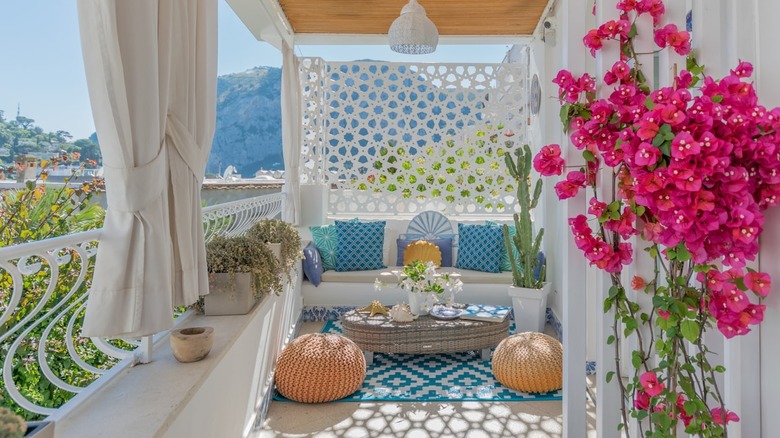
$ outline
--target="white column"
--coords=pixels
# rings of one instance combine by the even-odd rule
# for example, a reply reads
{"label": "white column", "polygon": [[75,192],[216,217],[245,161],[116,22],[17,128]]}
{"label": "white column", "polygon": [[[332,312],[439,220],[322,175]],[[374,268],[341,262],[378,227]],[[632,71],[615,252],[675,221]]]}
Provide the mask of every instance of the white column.
{"label": "white column", "polygon": [[[560,273],[563,277],[561,289],[564,331],[563,337],[564,359],[563,435],[569,437],[580,437],[586,435],[586,383],[585,376],[587,317],[587,300],[582,287],[585,283],[585,265],[582,254],[576,247],[564,222],[565,236],[560,237],[557,256],[561,263]],[[585,18],[590,14],[589,2],[578,0],[561,0],[557,5],[560,37],[557,43],[560,47],[562,57],[561,66],[576,75],[585,73],[587,52],[583,46],[582,39],[587,31]],[[584,212],[584,194],[561,204],[560,221]],[[561,145],[567,153],[566,159],[573,160],[578,154],[574,153],[565,138]]]}
{"label": "white column", "polygon": [[[593,315],[599,318],[597,329],[597,388],[598,400],[596,421],[597,425],[597,436],[615,436],[617,432],[617,425],[622,422],[621,415],[621,398],[619,386],[615,380],[610,383],[605,382],[607,374],[616,371],[614,345],[607,345],[606,340],[613,332],[615,311],[611,310],[601,315]],[[603,49],[596,53],[596,77],[599,85],[597,90],[599,97],[604,98],[611,94],[611,87],[607,87],[601,80],[606,72],[620,59],[620,48],[617,42],[610,41],[605,43]],[[616,8],[617,0],[596,0],[596,24],[619,19],[619,14]],[[600,304],[608,298],[611,282],[608,276],[602,272],[597,277],[596,286]],[[611,182],[603,180],[600,186],[600,199],[608,203],[611,196]],[[597,311],[604,310],[601,304]]]}
{"label": "white column", "polygon": [[[780,375],[777,371],[777,365],[780,361],[780,286],[780,247],[780,209],[776,207],[767,211],[764,232],[760,240],[761,246],[759,264],[761,270],[770,274],[773,279],[773,286],[769,296],[762,302],[767,306],[763,322],[760,327],[760,356],[752,358],[760,361],[760,414],[761,429],[759,433],[749,436],[761,436],[768,437],[776,435],[780,428],[780,416],[777,412],[780,389]],[[780,52],[777,48],[777,37],[778,29],[777,18],[780,14],[780,3],[776,0],[752,0],[756,6],[756,18],[754,24],[758,36],[757,40],[755,73],[757,90],[762,104],[770,108],[780,105],[780,82],[776,80],[780,75]],[[754,395],[752,402],[754,407],[759,397]]]}

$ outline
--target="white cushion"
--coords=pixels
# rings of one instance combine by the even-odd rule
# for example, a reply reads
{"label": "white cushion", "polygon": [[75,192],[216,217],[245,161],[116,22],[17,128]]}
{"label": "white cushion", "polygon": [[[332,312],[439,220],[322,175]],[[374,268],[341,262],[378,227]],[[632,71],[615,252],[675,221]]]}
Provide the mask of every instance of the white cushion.
{"label": "white cushion", "polygon": [[[392,270],[400,270],[404,267],[390,267],[386,269],[361,271],[338,272],[331,270],[324,272],[321,277],[322,282],[361,283],[373,284],[376,278],[380,278],[381,274],[389,272]],[[503,284],[510,285],[512,281],[512,277],[511,272],[492,273],[469,270],[454,268],[442,268],[437,271],[444,273],[460,273],[463,283],[498,284]],[[385,283],[392,283],[396,281],[396,277],[392,275],[382,277]]]}

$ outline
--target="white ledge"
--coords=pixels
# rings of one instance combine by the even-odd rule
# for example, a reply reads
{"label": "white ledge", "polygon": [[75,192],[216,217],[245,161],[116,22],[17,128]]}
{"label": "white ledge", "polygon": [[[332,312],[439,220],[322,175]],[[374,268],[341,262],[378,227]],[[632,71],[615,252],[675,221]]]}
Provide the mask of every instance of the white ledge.
{"label": "white ledge", "polygon": [[284,305],[295,302],[295,297],[266,296],[248,315],[232,316],[193,316],[183,327],[214,326],[214,345],[208,356],[201,361],[192,363],[179,363],[173,356],[167,339],[155,352],[151,363],[126,369],[70,411],[65,404],[62,418],[56,423],[56,437],[113,437],[242,436],[253,419],[256,409],[258,393],[273,368],[264,363],[273,364],[283,341],[267,338],[275,334],[285,336],[288,330],[269,330],[273,323],[280,324],[285,320],[284,311],[292,312],[300,305]]}

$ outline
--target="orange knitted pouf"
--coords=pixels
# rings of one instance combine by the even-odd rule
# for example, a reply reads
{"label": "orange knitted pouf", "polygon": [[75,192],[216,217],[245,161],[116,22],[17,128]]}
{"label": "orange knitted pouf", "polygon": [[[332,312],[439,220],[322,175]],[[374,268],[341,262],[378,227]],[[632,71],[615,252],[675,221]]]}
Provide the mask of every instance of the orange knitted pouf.
{"label": "orange knitted pouf", "polygon": [[282,352],[276,364],[275,383],[280,394],[288,399],[305,403],[320,403],[339,399],[347,396],[359,389],[366,375],[366,364],[361,349],[352,341],[340,335],[315,333],[303,335],[292,341]]}
{"label": "orange knitted pouf", "polygon": [[542,393],[560,389],[562,385],[563,365],[563,351],[562,344],[557,340],[545,334],[534,332],[526,332],[503,339],[496,348],[492,358],[492,370],[495,377],[502,385],[518,391]]}

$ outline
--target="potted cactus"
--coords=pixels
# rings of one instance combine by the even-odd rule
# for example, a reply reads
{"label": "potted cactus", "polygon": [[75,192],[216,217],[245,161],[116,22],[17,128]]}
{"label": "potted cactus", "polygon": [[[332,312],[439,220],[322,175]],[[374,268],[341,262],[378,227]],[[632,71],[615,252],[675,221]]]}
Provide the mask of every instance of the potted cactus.
{"label": "potted cactus", "polygon": [[552,285],[546,281],[546,268],[545,257],[540,250],[544,229],[534,233],[534,225],[531,219],[531,212],[537,205],[542,189],[542,180],[538,178],[533,186],[531,181],[532,155],[528,144],[514,151],[515,159],[508,152],[505,156],[505,161],[509,174],[515,179],[517,186],[517,201],[520,206],[520,213],[514,213],[515,234],[510,233],[508,225],[503,225],[504,240],[512,272],[513,283],[508,289],[508,294],[512,299],[517,333],[529,331],[543,332],[546,318],[547,297]]}

